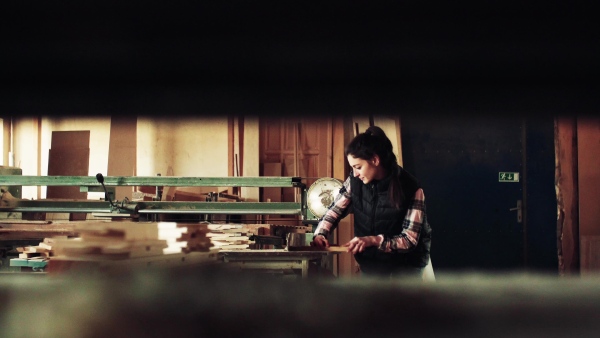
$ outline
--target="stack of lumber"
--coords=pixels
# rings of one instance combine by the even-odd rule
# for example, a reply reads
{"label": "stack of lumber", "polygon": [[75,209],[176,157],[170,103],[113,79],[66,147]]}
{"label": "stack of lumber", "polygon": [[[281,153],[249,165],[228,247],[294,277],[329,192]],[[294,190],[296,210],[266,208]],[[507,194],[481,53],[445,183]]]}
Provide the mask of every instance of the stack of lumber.
{"label": "stack of lumber", "polygon": [[52,248],[57,239],[66,239],[68,236],[59,236],[55,238],[44,238],[42,242],[40,242],[37,246],[33,246],[17,247],[16,249],[19,253],[19,258],[28,259],[41,257],[42,258],[48,258],[54,255]]}
{"label": "stack of lumber", "polygon": [[[255,241],[250,240],[251,235],[266,236],[275,236],[285,238],[287,233],[306,233],[311,231],[310,226],[275,225],[273,224],[209,224],[210,232],[206,235],[210,237],[212,243],[220,250],[235,250],[258,249],[255,245]],[[265,246],[263,249],[272,247]]]}
{"label": "stack of lumber", "polygon": [[248,224],[209,224],[210,231],[207,235],[218,250],[239,250],[248,249],[251,243],[252,243],[249,238],[255,228]]}
{"label": "stack of lumber", "polygon": [[[55,238],[44,238],[37,246],[33,246],[17,247],[16,249],[19,253],[19,257],[10,260],[10,266],[31,267],[44,269],[50,257],[54,256],[54,252],[52,249],[53,243],[55,242]],[[59,236],[62,238],[68,238],[65,236]]]}
{"label": "stack of lumber", "polygon": [[179,265],[192,263],[213,262],[217,259],[216,250],[210,250],[211,245],[210,240],[206,235],[208,229],[206,224],[184,224],[161,222],[85,222],[76,225],[76,230],[81,237],[56,239],[54,246],[54,255],[49,262],[49,272],[69,270],[75,266],[98,268],[103,269],[118,266],[166,266]]}
{"label": "stack of lumber", "polygon": [[158,239],[158,228],[155,224],[131,222],[88,222],[75,225],[76,230],[81,236],[77,238],[57,239],[54,246],[55,252],[55,256],[60,257],[94,258],[110,260],[152,256],[163,254],[163,249],[167,247],[166,241]]}
{"label": "stack of lumber", "polygon": [[210,224],[209,227],[210,231],[207,235],[211,238],[212,243],[220,250],[237,250],[254,249],[255,242],[249,239],[253,235],[272,235],[272,225],[268,224]]}
{"label": "stack of lumber", "polygon": [[165,254],[182,252],[187,253],[195,251],[204,252],[209,252],[214,245],[206,234],[210,231],[208,223],[187,223],[165,222],[158,222],[158,238],[166,241],[167,246],[163,251]]}

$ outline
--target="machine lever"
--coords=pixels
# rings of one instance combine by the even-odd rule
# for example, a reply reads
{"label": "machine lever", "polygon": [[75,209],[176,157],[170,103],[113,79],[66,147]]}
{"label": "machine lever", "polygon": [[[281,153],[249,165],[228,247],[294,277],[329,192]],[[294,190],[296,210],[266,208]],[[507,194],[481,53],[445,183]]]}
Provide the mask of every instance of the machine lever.
{"label": "machine lever", "polygon": [[113,202],[104,184],[104,178],[102,174],[100,173],[99,172],[96,176],[97,181],[101,184],[105,192],[105,200],[108,200],[110,204],[113,208],[116,208],[116,206]]}

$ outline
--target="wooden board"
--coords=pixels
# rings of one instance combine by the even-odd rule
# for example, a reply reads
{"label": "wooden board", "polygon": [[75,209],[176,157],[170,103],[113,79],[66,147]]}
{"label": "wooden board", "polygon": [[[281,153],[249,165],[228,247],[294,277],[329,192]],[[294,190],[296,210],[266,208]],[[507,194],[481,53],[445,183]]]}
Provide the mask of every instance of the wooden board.
{"label": "wooden board", "polygon": [[[89,169],[89,159],[90,151],[89,147],[90,137],[90,130],[84,130],[80,131],[52,131],[51,149],[49,149],[48,168],[48,176],[87,176]],[[87,192],[79,192],[79,187],[73,186],[49,186],[47,189],[46,198],[52,198],[87,199]],[[69,220],[86,220],[87,214],[85,213],[70,213]]]}
{"label": "wooden board", "polygon": [[19,223],[0,223],[0,240],[19,240],[42,239],[47,237],[66,236],[77,236],[78,232],[74,228],[74,224],[50,224],[45,221],[43,222]]}
{"label": "wooden board", "polygon": [[171,268],[188,267],[206,264],[213,264],[218,263],[218,253],[214,251],[202,252],[178,253],[141,257],[118,260],[108,260],[101,258],[95,258],[89,257],[85,258],[63,257],[52,257],[48,262],[48,273],[53,274],[62,273],[72,271],[84,271],[104,273],[118,273],[136,268]]}
{"label": "wooden board", "polygon": [[336,252],[338,253],[343,252],[347,252],[348,248],[347,247],[339,246],[322,247],[312,246],[293,246],[289,247],[289,245],[287,249],[289,251],[313,251],[332,252]]}
{"label": "wooden board", "polygon": [[[128,114],[119,114],[111,116],[108,159],[107,176],[136,176],[136,154],[137,116]],[[121,186],[115,188],[115,194],[114,199],[123,200],[125,197],[132,198],[133,187]]]}
{"label": "wooden board", "polygon": [[[61,149],[49,149],[48,172],[49,176],[88,176],[89,158],[90,148],[74,148],[69,150]],[[78,186],[48,186],[46,198],[77,199],[87,199],[87,192],[80,192]]]}

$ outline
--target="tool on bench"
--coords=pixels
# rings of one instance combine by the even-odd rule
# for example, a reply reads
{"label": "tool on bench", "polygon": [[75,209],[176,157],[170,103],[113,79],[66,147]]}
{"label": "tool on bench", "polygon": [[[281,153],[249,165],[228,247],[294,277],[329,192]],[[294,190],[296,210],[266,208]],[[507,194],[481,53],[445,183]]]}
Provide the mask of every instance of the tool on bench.
{"label": "tool on bench", "polygon": [[332,245],[328,247],[321,247],[309,245],[311,241],[312,243],[313,234],[292,233],[287,233],[287,251],[317,251],[340,252],[347,252],[347,247],[341,246]]}
{"label": "tool on bench", "polygon": [[265,244],[266,245],[272,245],[276,249],[283,249],[283,246],[284,242],[282,237],[278,236],[256,235],[251,235],[248,240],[255,241],[258,250],[259,249],[264,249]]}

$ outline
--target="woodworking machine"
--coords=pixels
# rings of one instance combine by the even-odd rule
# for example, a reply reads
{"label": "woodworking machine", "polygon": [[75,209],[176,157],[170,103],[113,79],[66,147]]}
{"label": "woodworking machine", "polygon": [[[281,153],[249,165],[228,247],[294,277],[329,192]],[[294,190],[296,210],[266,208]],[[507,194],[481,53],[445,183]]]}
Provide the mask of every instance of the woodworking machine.
{"label": "woodworking machine", "polygon": [[[4,249],[0,246],[0,253],[7,252],[20,243],[14,243],[15,238],[21,240],[26,236],[29,242],[35,237],[46,237],[45,231],[67,231],[63,229],[47,229],[49,225],[36,225],[30,216],[39,213],[67,213],[71,214],[92,213],[95,217],[128,218],[140,221],[155,221],[159,214],[171,214],[174,218],[181,214],[206,216],[220,214],[229,215],[289,215],[298,216],[305,227],[301,230],[304,240],[295,244],[306,244],[307,238],[312,239],[312,233],[305,233],[307,226],[315,227],[333,201],[342,185],[340,181],[330,178],[320,178],[308,188],[301,177],[165,177],[161,176],[139,177],[104,176],[100,173],[95,176],[23,176],[20,170],[14,171],[0,171],[0,219],[0,244],[4,241]],[[262,267],[280,268],[281,264],[294,267],[302,270],[302,276],[307,277],[309,261],[323,257],[323,252],[290,252],[282,250],[291,233],[298,231],[294,226],[273,225],[270,234],[254,234],[252,238],[258,250],[223,252],[225,262],[236,262],[241,260],[245,267],[258,264]],[[204,201],[163,201],[160,196],[165,187],[260,187],[295,188],[300,202],[247,202],[234,199],[219,201],[220,194],[210,192]],[[80,192],[104,192],[104,199],[98,200],[68,199],[51,199],[29,200],[21,198],[21,190],[23,186],[78,186]],[[149,201],[130,200],[126,198],[120,201],[114,199],[115,188],[124,186],[155,187],[157,195]],[[2,254],[3,260],[0,265],[6,264],[4,257],[9,255]],[[22,241],[21,246],[29,243]]]}
{"label": "woodworking machine", "polygon": [[[238,215],[299,215],[303,224],[314,226],[338,192],[341,185],[340,181],[330,178],[323,178],[316,181],[308,189],[300,177],[168,177],[157,176],[147,177],[103,176],[99,174],[95,176],[46,176],[0,175],[0,188],[3,194],[0,212],[11,213],[92,213],[102,215],[125,216],[142,220],[149,220],[155,214],[215,214]],[[111,199],[107,189],[113,188],[119,186],[155,186],[157,191],[162,191],[164,187],[266,187],[295,188],[300,189],[300,202],[219,202],[216,196],[206,201],[131,201],[126,198],[121,201]],[[81,192],[105,192],[105,200],[27,200],[11,195],[10,191],[20,190],[21,186],[78,186]]]}

